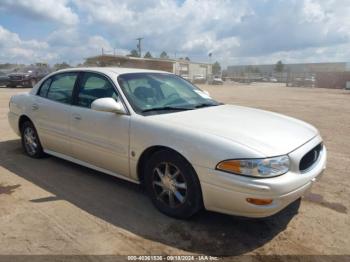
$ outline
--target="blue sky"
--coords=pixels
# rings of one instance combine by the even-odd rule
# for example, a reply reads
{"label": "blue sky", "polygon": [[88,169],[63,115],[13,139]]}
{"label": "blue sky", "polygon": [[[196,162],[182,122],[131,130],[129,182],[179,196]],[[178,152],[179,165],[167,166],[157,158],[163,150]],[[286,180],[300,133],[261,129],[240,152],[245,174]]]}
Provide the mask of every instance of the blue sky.
{"label": "blue sky", "polygon": [[274,63],[279,60],[289,63],[305,62],[350,61],[350,1],[346,0],[193,0],[115,0],[1,0],[0,5],[0,63],[6,62],[29,63],[41,61],[51,64],[64,61],[74,64],[81,62],[87,57],[101,53],[102,48],[111,54],[115,49],[118,54],[126,54],[137,45],[135,38],[144,37],[143,50],[151,52],[153,56],[158,56],[164,50],[172,57],[183,57],[187,56],[196,61],[208,61],[208,53],[213,53],[212,60],[218,60],[222,65]]}

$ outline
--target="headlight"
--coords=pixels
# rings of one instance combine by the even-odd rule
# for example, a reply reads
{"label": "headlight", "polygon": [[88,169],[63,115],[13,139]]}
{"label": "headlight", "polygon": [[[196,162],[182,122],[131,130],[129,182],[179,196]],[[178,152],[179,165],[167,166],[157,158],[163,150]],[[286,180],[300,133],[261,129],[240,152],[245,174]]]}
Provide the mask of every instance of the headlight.
{"label": "headlight", "polygon": [[256,177],[272,177],[276,176],[281,175],[289,171],[289,167],[290,163],[288,156],[284,155],[285,156],[280,156],[271,158],[261,159],[248,159],[230,160],[226,160],[219,163],[216,167],[216,169],[227,172],[242,175]]}

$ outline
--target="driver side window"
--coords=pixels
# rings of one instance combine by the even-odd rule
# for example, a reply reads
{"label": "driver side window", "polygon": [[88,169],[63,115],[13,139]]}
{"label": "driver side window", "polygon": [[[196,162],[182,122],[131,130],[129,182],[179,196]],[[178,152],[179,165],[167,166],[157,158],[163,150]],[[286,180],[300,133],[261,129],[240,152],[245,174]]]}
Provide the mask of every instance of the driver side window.
{"label": "driver side window", "polygon": [[93,101],[100,98],[113,98],[117,101],[118,96],[113,86],[108,79],[103,76],[93,73],[84,73],[81,83],[79,87],[79,92],[77,98],[77,105],[83,107],[90,108]]}

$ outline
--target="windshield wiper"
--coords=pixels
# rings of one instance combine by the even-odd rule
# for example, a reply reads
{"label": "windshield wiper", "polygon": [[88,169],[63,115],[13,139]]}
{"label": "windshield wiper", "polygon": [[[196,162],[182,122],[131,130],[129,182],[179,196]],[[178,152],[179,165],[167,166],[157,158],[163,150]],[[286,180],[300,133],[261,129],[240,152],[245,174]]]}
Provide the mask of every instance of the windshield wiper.
{"label": "windshield wiper", "polygon": [[142,113],[147,112],[154,111],[171,110],[176,110],[180,111],[189,110],[193,110],[193,108],[183,107],[175,107],[169,106],[166,106],[162,107],[158,107],[146,109],[141,111]]}
{"label": "windshield wiper", "polygon": [[212,104],[214,103],[200,103],[202,104],[198,104],[193,107],[195,108],[199,108],[208,107],[222,105],[222,103]]}

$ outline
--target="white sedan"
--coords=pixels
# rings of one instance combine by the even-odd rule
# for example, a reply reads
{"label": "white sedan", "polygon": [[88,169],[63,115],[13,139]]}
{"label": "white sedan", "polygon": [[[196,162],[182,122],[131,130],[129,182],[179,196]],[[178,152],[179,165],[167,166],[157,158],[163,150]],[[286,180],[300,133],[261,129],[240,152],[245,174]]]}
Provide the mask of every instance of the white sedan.
{"label": "white sedan", "polygon": [[309,124],[283,115],[256,109],[220,103],[212,99],[209,95],[182,78],[168,72],[119,68],[77,68],[62,70],[51,74],[39,82],[30,92],[13,96],[10,101],[9,122],[15,132],[22,137],[23,150],[31,157],[38,158],[47,153],[114,176],[144,185],[154,205],[163,213],[180,218],[188,218],[202,208],[228,214],[250,217],[265,217],[274,214],[302,196],[326,167],[326,150],[319,132]]}

